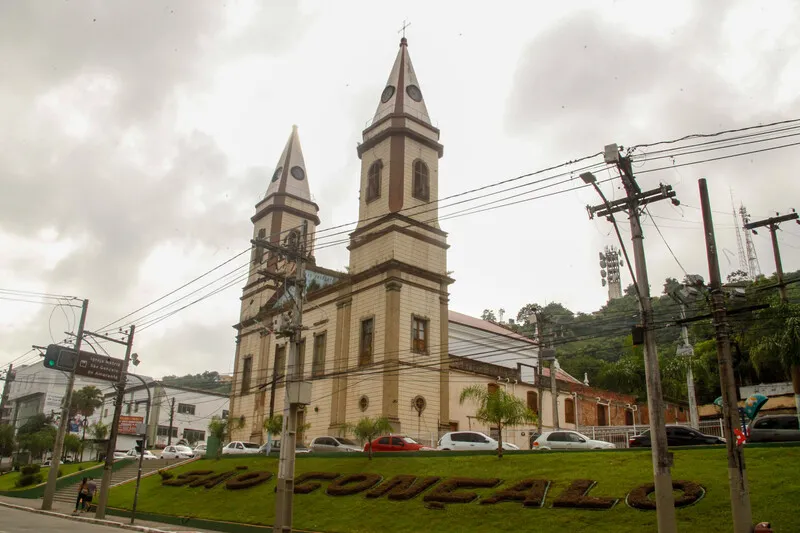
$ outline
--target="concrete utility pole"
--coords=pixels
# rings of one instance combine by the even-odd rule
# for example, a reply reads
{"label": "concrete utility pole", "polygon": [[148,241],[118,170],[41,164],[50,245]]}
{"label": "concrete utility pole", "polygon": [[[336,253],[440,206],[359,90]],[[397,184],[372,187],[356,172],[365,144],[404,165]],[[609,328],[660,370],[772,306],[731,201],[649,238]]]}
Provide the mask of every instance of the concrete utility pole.
{"label": "concrete utility pole", "polygon": [[[788,303],[788,299],[782,266],[779,246],[776,233],[780,223],[793,220],[800,224],[800,220],[797,214],[793,208],[791,213],[786,215],[780,216],[777,212],[775,217],[771,217],[763,220],[745,224],[745,230],[750,230],[756,233],[755,228],[767,226],[770,231],[776,268],[776,274],[780,295],[781,302],[785,307]],[[791,370],[791,376],[798,420],[800,420],[800,365],[792,365]]]}
{"label": "concrete utility pole", "polygon": [[713,321],[716,332],[718,360],[722,395],[724,428],[724,435],[726,442],[731,502],[734,528],[734,533],[750,533],[753,529],[751,506],[744,459],[743,449],[737,445],[734,430],[739,427],[739,420],[736,387],[731,353],[726,309],[721,284],[715,236],[706,180],[702,177],[699,181],[699,186],[709,268],[709,287],[711,292]]}
{"label": "concrete utility pole", "polygon": [[6,372],[6,376],[2,394],[0,397],[0,424],[5,423],[4,417],[5,409],[9,394],[10,383],[14,381],[14,376],[13,365],[9,364],[8,370]]}
{"label": "concrete utility pole", "polygon": [[[143,378],[135,374],[130,374],[139,380],[145,388],[147,395],[147,399],[145,415],[144,431],[138,432],[142,438],[142,442],[140,451],[134,497],[131,514],[130,524],[134,524],[136,514],[142,471],[142,466],[147,444],[147,431],[149,424],[152,396],[148,385]],[[172,398],[174,408],[174,397],[173,400]],[[169,423],[171,427],[172,422]]]}
{"label": "concrete utility pole", "polygon": [[583,181],[594,186],[603,201],[601,205],[587,208],[591,219],[594,215],[607,217],[614,224],[627,264],[631,264],[613,216],[615,212],[628,211],[634,253],[635,277],[632,273],[638,297],[644,337],[645,376],[648,395],[648,405],[657,512],[658,533],[677,533],[671,472],[674,457],[668,450],[665,421],[665,413],[656,342],[653,327],[653,315],[643,240],[643,235],[639,214],[639,209],[655,201],[670,199],[675,204],[680,203],[674,198],[675,193],[670,186],[662,184],[659,188],[643,192],[636,182],[632,170],[630,156],[622,156],[616,144],[605,146],[605,163],[617,165],[626,191],[626,198],[609,202],[597,184],[595,176],[588,172],[581,175]]}
{"label": "concrete utility pole", "polygon": [[[299,364],[299,352],[303,328],[303,302],[305,295],[305,264],[307,259],[308,222],[304,221],[301,235],[294,231],[289,232],[282,247],[275,245],[265,239],[256,239],[252,241],[254,245],[263,247],[278,255],[294,261],[295,265],[294,277],[286,280],[287,292],[292,298],[294,306],[289,327],[281,328],[290,338],[290,350],[286,376],[282,431],[276,497],[276,511],[273,532],[278,533],[288,533],[292,532],[294,478],[296,447],[297,418],[300,406],[310,403],[310,383],[304,382]],[[277,278],[276,273],[260,271],[265,277]],[[294,295],[290,288],[294,286]]]}
{"label": "concrete utility pole", "polygon": [[[69,413],[74,385],[76,368],[78,363],[78,357],[76,357],[68,378],[65,393],[62,401],[61,418],[52,453],[51,462],[41,508],[43,510],[51,510],[56,489],[56,485],[60,463],[65,437],[69,427]],[[75,352],[79,354],[82,342],[89,301],[88,299],[84,299],[74,347]]]}
{"label": "concrete utility pole", "polygon": [[[689,341],[688,332],[688,327],[684,321],[681,325],[683,344],[679,351],[679,355],[684,355],[688,358],[687,371],[687,388],[690,416],[690,425],[695,429],[699,429],[699,418],[692,367],[693,348]],[[686,308],[685,303],[680,301],[681,316],[682,320],[686,321]]]}
{"label": "concrete utility pole", "polygon": [[103,473],[95,516],[98,519],[104,519],[108,498],[108,492],[112,474],[112,470],[120,417],[124,398],[125,388],[127,381],[127,370],[130,361],[135,331],[135,325],[131,325],[128,334],[126,342],[96,334],[94,335],[119,344],[125,344],[126,350],[119,382],[116,384],[117,394],[114,405],[114,411],[106,453]]}
{"label": "concrete utility pole", "polygon": [[168,439],[167,446],[171,445],[172,432],[174,420],[175,406],[175,398],[173,397],[170,401],[170,413],[169,426]]}
{"label": "concrete utility pole", "polygon": [[[553,430],[558,430],[560,427],[558,411],[557,372],[555,357],[555,351],[548,347],[548,338],[545,331],[547,319],[542,309],[535,313],[537,329],[537,336],[539,343],[539,367],[543,361],[550,361],[550,385],[552,401]],[[540,379],[539,384],[539,431],[541,434],[541,415],[543,408],[543,387]]]}

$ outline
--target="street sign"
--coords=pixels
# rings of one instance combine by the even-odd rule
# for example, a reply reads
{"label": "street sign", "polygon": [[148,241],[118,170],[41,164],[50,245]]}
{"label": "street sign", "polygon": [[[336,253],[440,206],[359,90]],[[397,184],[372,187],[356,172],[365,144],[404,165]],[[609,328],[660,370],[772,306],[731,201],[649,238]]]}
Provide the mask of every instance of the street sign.
{"label": "street sign", "polygon": [[118,428],[118,434],[131,435],[137,435],[139,434],[137,426],[143,422],[145,418],[138,416],[120,416]]}
{"label": "street sign", "polygon": [[679,345],[677,349],[677,355],[680,356],[690,356],[690,357],[694,355],[693,348],[691,345]]}
{"label": "street sign", "polygon": [[123,372],[124,360],[90,352],[82,351],[78,352],[52,343],[47,348],[43,363],[46,368],[70,372],[74,367],[76,375],[102,380],[115,382],[120,380]]}

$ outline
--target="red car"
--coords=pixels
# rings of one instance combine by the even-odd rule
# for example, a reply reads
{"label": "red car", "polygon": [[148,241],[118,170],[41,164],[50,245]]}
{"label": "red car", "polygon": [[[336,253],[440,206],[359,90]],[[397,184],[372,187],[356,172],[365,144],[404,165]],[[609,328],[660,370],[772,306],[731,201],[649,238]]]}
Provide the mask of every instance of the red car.
{"label": "red car", "polygon": [[[416,442],[409,437],[397,436],[382,436],[375,439],[371,442],[373,452],[392,452],[415,451],[431,451],[435,449],[424,446]],[[364,452],[367,452],[370,442],[364,445]]]}

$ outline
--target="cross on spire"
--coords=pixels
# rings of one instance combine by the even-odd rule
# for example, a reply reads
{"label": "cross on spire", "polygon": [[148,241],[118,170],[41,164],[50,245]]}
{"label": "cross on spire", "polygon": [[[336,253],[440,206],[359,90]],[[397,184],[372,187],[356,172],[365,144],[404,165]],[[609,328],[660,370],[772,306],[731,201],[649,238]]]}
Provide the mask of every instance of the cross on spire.
{"label": "cross on spire", "polygon": [[411,25],[411,23],[404,19],[403,24],[400,30],[398,30],[398,34],[402,32],[402,38],[405,39],[405,31],[407,27]]}

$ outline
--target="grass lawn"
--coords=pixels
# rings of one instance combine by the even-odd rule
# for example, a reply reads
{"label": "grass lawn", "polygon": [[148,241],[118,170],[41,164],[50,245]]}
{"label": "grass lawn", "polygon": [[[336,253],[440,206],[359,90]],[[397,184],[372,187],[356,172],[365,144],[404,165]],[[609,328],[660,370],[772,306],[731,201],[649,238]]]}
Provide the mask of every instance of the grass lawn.
{"label": "grass lawn", "polygon": [[[296,475],[311,471],[347,473],[379,473],[386,479],[398,474],[414,474],[423,476],[499,478],[505,481],[497,489],[470,489],[484,496],[526,477],[549,479],[552,483],[543,508],[526,508],[517,502],[492,505],[466,504],[448,504],[444,510],[426,508],[421,495],[409,501],[391,501],[385,498],[368,499],[362,494],[335,497],[325,494],[326,483],[313,493],[294,495],[294,526],[300,529],[329,532],[385,532],[433,531],[442,532],[483,531],[592,532],[637,533],[656,530],[655,511],[640,511],[628,507],[624,501],[626,494],[639,485],[653,481],[650,450],[642,451],[510,454],[499,460],[493,456],[453,456],[377,457],[370,462],[366,457],[297,457]],[[245,457],[218,460],[202,460],[174,469],[175,474],[189,470],[228,471],[245,464],[249,471],[266,470],[276,475],[268,481],[250,489],[228,490],[221,484],[211,489],[163,486],[158,475],[142,479],[138,507],[141,511],[258,524],[271,524],[274,516],[274,492],[277,474],[277,458]],[[800,531],[800,514],[796,511],[800,497],[800,447],[769,448],[759,447],[746,450],[746,461],[751,493],[754,521],[769,520],[776,531]],[[706,496],[696,504],[676,510],[680,531],[729,532],[732,528],[725,448],[676,450],[673,478],[698,482],[706,488]],[[618,497],[620,502],[611,510],[584,510],[551,508],[553,500],[575,479],[591,479],[598,482],[590,495]],[[109,506],[130,509],[135,484],[130,483],[111,490]]]}
{"label": "grass lawn", "polygon": [[[81,466],[83,470],[102,464],[101,462],[84,462],[82,463],[77,463],[61,464],[59,468],[62,472],[62,477],[77,472]],[[18,489],[15,484],[20,475],[20,472],[10,472],[1,476],[0,477],[0,490],[16,490]],[[44,481],[46,483],[49,470],[49,467],[42,467],[41,472]],[[27,489],[32,486],[24,487],[21,489]]]}

